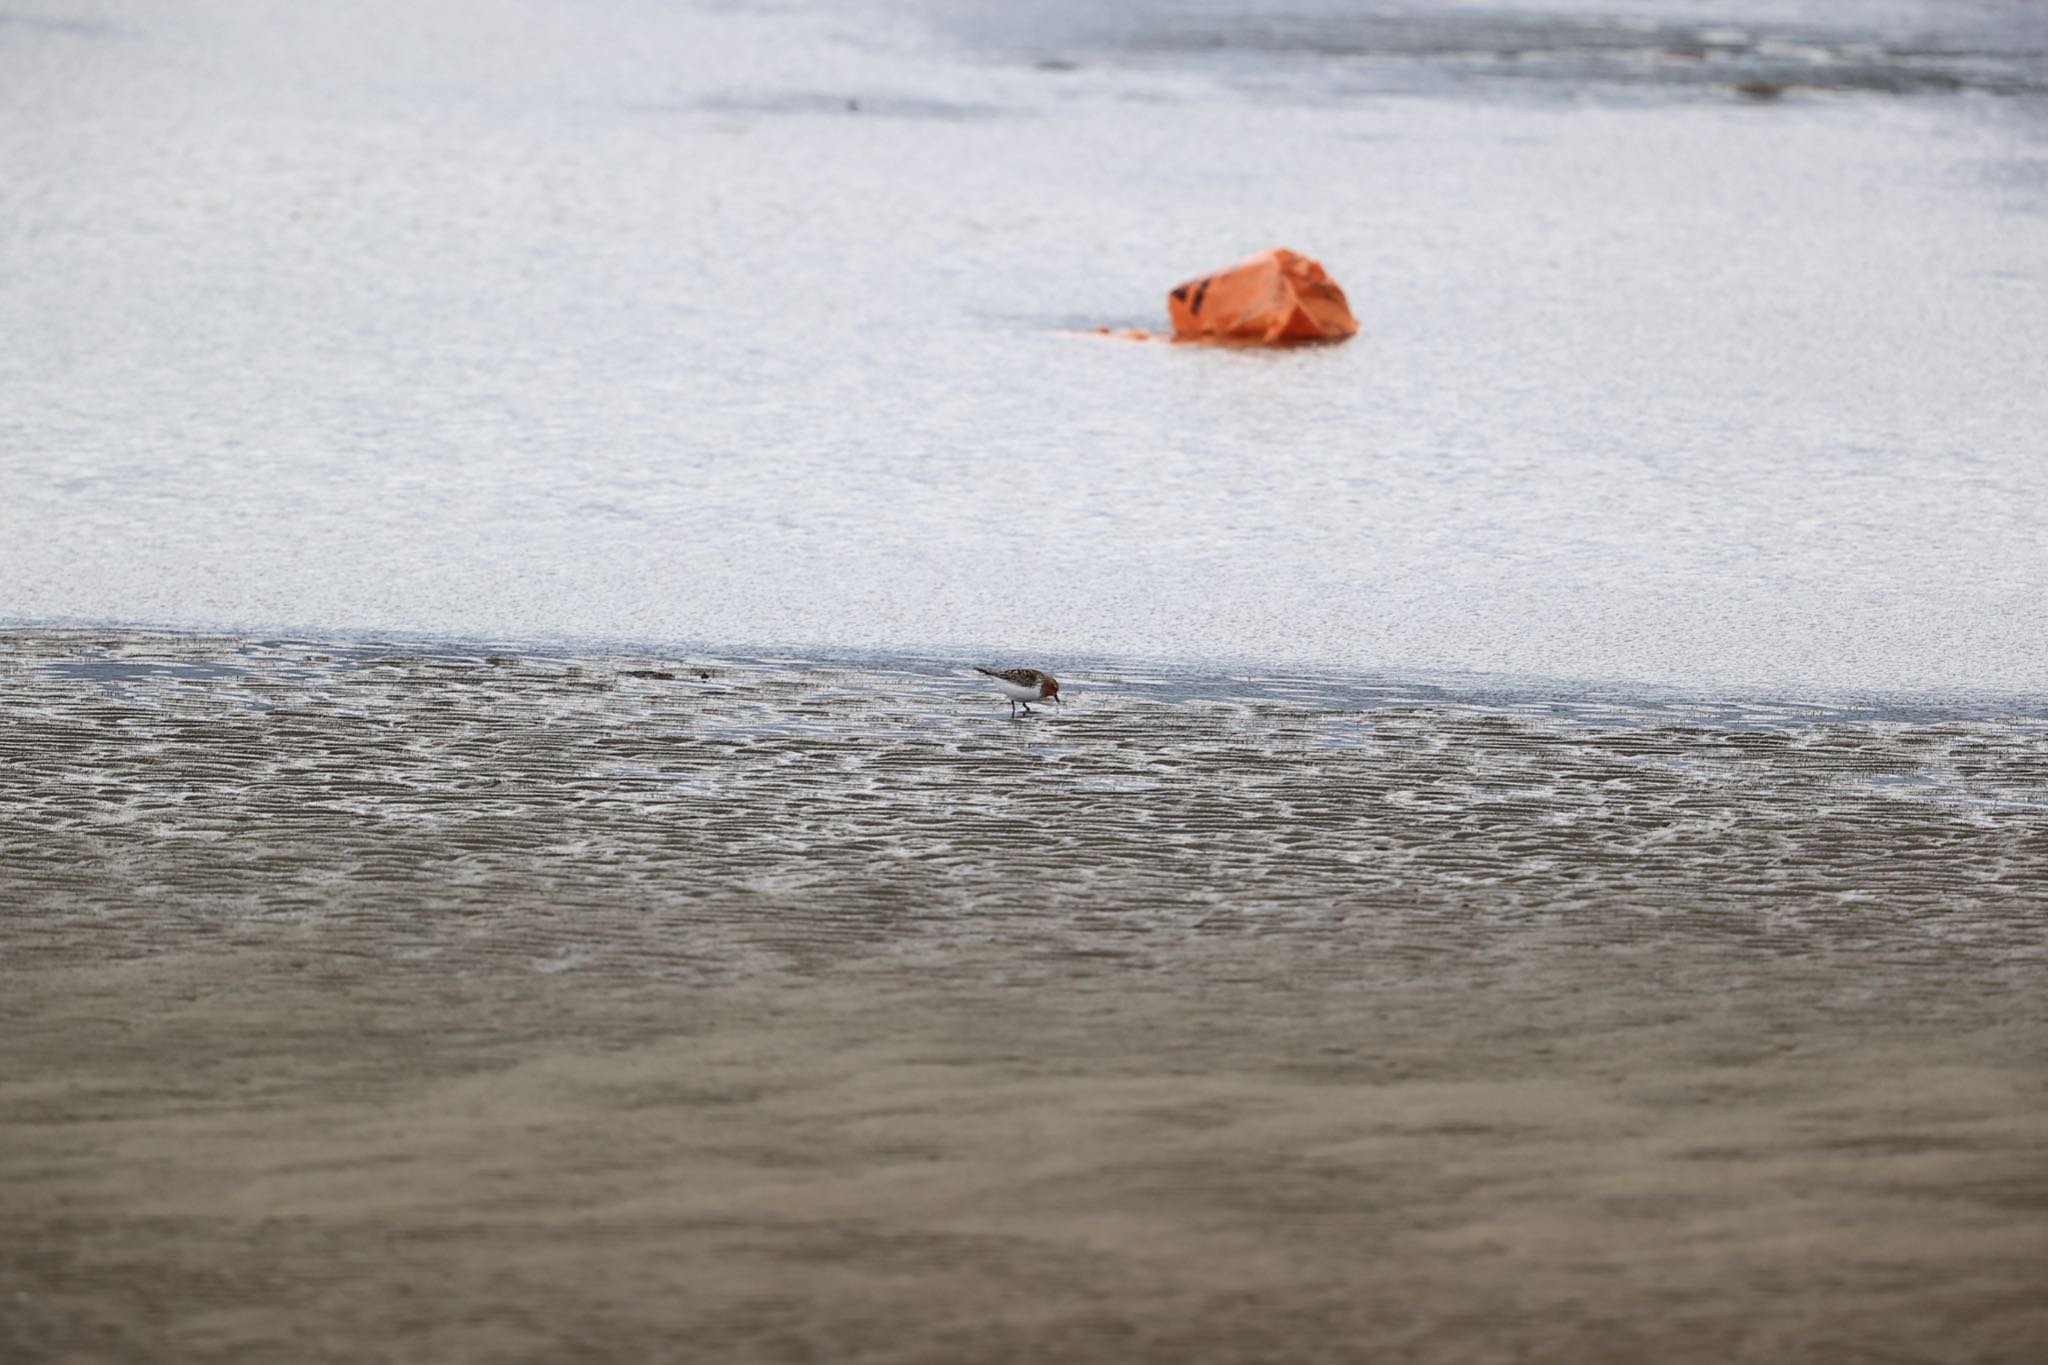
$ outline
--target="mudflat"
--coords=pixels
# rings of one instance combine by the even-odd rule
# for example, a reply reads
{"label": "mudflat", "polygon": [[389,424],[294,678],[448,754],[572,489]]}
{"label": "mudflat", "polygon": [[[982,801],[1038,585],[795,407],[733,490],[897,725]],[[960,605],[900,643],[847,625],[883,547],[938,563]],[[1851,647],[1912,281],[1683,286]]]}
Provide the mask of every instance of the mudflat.
{"label": "mudflat", "polygon": [[765,661],[524,655],[43,630],[0,637],[0,1356],[9,1360],[1428,1361],[2035,1361],[2048,1347],[2048,739],[2038,715],[1462,694],[1388,683],[1075,677],[1064,713],[1013,725],[996,695],[935,671]]}

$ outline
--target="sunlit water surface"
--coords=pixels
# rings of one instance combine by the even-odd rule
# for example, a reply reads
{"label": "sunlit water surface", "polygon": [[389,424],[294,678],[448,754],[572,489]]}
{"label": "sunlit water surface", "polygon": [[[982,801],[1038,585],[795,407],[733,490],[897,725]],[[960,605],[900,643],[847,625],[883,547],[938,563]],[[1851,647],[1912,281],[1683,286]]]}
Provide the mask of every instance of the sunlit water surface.
{"label": "sunlit water surface", "polygon": [[[1056,664],[1074,656],[1758,687],[1790,694],[2039,692],[2048,671],[2048,146],[2039,9],[1905,4],[1573,7],[1125,6],[156,6],[47,2],[0,16],[0,619],[943,654]],[[1105,341],[1085,329],[1160,323],[1167,286],[1283,241],[1322,258],[1349,289],[1364,330],[1341,349],[1249,355]]]}

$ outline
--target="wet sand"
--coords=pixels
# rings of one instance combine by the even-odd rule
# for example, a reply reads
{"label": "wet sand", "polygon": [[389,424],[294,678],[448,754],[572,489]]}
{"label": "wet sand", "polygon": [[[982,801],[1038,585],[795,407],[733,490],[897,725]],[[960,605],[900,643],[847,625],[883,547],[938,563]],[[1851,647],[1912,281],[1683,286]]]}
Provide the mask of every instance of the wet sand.
{"label": "wet sand", "polygon": [[66,632],[0,635],[0,1337],[4,1360],[1433,1361],[2035,1361],[2048,1338],[2048,741],[2039,715],[1462,693],[1380,681],[1076,677],[1066,711],[1013,725],[994,695],[934,670],[676,658],[562,658]]}

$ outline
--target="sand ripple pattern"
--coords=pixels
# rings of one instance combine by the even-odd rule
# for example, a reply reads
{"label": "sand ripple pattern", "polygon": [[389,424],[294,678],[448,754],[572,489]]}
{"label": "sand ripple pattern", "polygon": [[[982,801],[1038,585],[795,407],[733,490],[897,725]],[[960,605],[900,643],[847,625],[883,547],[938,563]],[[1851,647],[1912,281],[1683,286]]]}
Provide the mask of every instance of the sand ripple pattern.
{"label": "sand ripple pattern", "polygon": [[1383,940],[1483,949],[1520,926],[1706,936],[1796,953],[1826,941],[2037,956],[2048,893],[2048,726],[2038,716],[1949,716],[1659,701],[1466,700],[1421,686],[1073,675],[1064,711],[1013,723],[999,697],[948,671],[659,658],[472,655],[208,638],[42,631],[0,635],[0,887],[11,910],[0,933],[14,954],[54,951],[88,924],[102,954],[144,954],[175,941],[313,921],[338,945],[359,921],[364,951],[448,961],[510,956],[541,969],[713,974],[865,951],[1017,943],[1146,963],[1207,937],[1303,935],[1335,945]]}

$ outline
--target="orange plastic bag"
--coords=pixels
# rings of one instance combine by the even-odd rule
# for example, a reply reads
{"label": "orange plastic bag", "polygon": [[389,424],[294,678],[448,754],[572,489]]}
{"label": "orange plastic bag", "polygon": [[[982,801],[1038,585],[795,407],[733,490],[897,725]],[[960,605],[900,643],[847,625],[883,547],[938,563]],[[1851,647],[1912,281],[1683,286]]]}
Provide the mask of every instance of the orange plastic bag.
{"label": "orange plastic bag", "polygon": [[1224,271],[1183,283],[1169,293],[1168,305],[1176,340],[1268,345],[1343,341],[1359,329],[1340,287],[1328,277],[1320,263],[1282,247],[1253,256]]}

